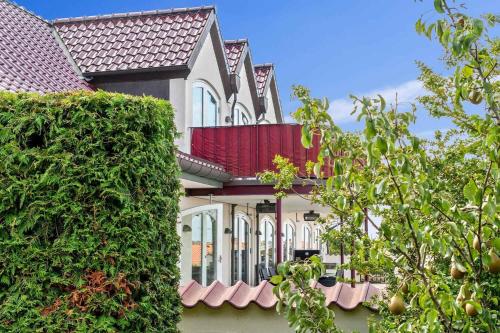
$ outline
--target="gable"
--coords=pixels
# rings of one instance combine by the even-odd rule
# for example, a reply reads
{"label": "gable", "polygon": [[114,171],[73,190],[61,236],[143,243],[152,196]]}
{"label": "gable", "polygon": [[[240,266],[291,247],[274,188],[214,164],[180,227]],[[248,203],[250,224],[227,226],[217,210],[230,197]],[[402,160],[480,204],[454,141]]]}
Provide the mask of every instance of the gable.
{"label": "gable", "polygon": [[54,25],[69,52],[84,75],[95,75],[99,73],[156,70],[171,68],[188,67],[191,58],[195,56],[197,45],[203,38],[206,28],[210,26],[214,19],[214,12],[213,7],[197,7],[197,8],[110,15],[54,20]]}

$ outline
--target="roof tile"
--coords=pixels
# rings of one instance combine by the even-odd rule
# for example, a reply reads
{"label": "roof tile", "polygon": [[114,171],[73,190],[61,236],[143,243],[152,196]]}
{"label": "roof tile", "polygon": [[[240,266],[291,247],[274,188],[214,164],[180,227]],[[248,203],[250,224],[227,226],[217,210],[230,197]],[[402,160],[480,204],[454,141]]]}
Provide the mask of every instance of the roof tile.
{"label": "roof tile", "polygon": [[262,65],[254,66],[257,89],[259,96],[263,96],[265,87],[270,76],[273,66],[273,65],[268,64],[270,65]]}
{"label": "roof tile", "polygon": [[245,40],[238,40],[234,41],[226,41],[224,42],[226,54],[231,72],[231,73],[235,73],[237,67],[244,50],[247,45],[247,41]]}
{"label": "roof tile", "polygon": [[45,92],[66,91],[91,88],[84,80],[80,79],[64,54],[53,34],[50,26],[47,22],[19,7],[7,1],[0,1],[0,85],[4,90],[17,91],[32,91]]}
{"label": "roof tile", "polygon": [[[245,309],[250,303],[254,303],[264,309],[272,309],[278,301],[273,293],[273,285],[266,281],[262,281],[258,286],[252,287],[241,281],[236,282],[236,284],[228,287],[224,285],[219,281],[215,281],[209,286],[203,287],[194,280],[183,286],[179,287],[179,292],[183,306],[190,308],[202,303],[209,307],[216,308],[221,307],[225,302],[238,309]],[[313,287],[322,290],[326,298],[326,304],[330,306],[334,304],[347,311],[354,309],[377,295],[381,294],[381,290],[369,283],[357,285],[353,288],[348,284],[344,283],[338,283],[331,287],[326,287],[318,283],[314,283]]]}
{"label": "roof tile", "polygon": [[[83,73],[90,73],[96,70],[95,65],[109,63],[111,67],[99,66],[99,71],[109,71],[116,70],[111,64],[119,65],[120,70],[153,68],[171,64],[186,65],[208,21],[212,8],[196,8],[191,9],[167,11],[163,12],[131,13],[127,15],[118,15],[86,18],[56,20],[54,24],[62,39],[67,46],[73,58]],[[69,31],[80,29],[84,34],[91,30],[93,31],[89,40],[81,40]],[[170,60],[170,64],[162,64],[157,61],[153,61],[158,53]],[[125,57],[126,66],[116,62],[117,55],[133,57]],[[121,49],[117,54],[111,52],[103,53],[98,51],[107,50],[112,47]],[[93,50],[91,57],[93,62],[84,61],[90,56],[82,50]],[[122,45],[109,45],[115,41],[127,41]],[[143,55],[150,54],[154,57],[135,57],[138,52]],[[112,57],[111,61],[104,59]]]}

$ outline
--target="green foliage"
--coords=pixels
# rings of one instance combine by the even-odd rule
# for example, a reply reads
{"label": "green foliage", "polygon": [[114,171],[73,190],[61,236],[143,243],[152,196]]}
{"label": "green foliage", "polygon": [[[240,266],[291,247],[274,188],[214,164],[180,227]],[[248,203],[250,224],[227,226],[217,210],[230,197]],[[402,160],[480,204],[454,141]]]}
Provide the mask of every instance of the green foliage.
{"label": "green foliage", "polygon": [[[341,216],[341,226],[323,237],[335,244],[355,241],[351,249],[355,251],[351,264],[360,272],[383,272],[389,282],[387,297],[380,304],[381,321],[373,322],[372,332],[497,332],[499,317],[500,283],[499,279],[500,223],[500,112],[499,108],[500,84],[497,60],[500,51],[498,38],[489,37],[487,26],[493,26],[499,21],[496,16],[484,15],[482,19],[469,17],[458,10],[463,7],[450,8],[446,0],[435,0],[434,5],[439,18],[436,22],[417,21],[416,30],[431,39],[437,39],[444,50],[444,59],[453,75],[447,77],[439,75],[423,64],[418,62],[421,73],[420,79],[429,93],[418,101],[434,117],[451,119],[456,127],[447,133],[436,133],[434,140],[424,141],[411,132],[410,127],[416,120],[416,105],[409,111],[401,111],[398,104],[388,106],[382,96],[360,98],[353,96],[353,112],[364,125],[364,130],[358,135],[346,133],[333,122],[327,102],[311,97],[307,89],[297,86],[295,94],[302,104],[293,117],[303,125],[307,144],[313,135],[319,135],[321,147],[316,169],[333,168],[335,174],[324,183],[318,181],[311,200],[330,207],[333,214]],[[283,196],[291,179],[290,172],[280,173],[280,168],[292,170],[290,166],[278,165],[278,172],[265,172],[264,180],[275,183]],[[406,304],[403,314],[392,314],[387,303],[394,294],[400,294]],[[360,236],[360,230],[365,219],[378,230],[379,236],[372,240]],[[372,219],[373,214],[383,218],[379,226]],[[295,280],[295,272],[290,272],[289,280]],[[308,311],[320,311],[310,306]],[[320,332],[331,332],[332,327]],[[312,325],[310,331],[317,331]]]}
{"label": "green foliage", "polygon": [[175,228],[178,210],[179,186],[174,140],[175,136],[174,113],[169,103],[152,98],[97,92],[81,92],[58,94],[18,94],[1,92],[0,100],[0,332],[175,332],[180,310],[180,302],[177,290],[179,273],[176,265],[179,252],[179,243]]}
{"label": "green foliage", "polygon": [[273,277],[271,281],[277,285],[273,288],[274,293],[278,299],[277,307],[277,311],[284,314],[288,321],[291,328],[300,333],[307,332],[317,333],[322,332],[336,333],[340,331],[333,325],[335,316],[334,312],[327,307],[325,294],[318,289],[311,286],[310,281],[319,278],[324,272],[324,268],[319,257],[315,256],[304,262],[286,262],[278,267],[279,275]]}

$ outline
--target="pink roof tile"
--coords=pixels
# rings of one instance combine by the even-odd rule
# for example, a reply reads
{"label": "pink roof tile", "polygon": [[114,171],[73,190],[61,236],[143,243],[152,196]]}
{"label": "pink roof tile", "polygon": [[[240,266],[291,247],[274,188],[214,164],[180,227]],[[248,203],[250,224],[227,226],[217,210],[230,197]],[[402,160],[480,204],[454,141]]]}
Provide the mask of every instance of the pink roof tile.
{"label": "pink roof tile", "polygon": [[67,91],[81,89],[92,89],[89,85],[77,75],[54,36],[49,23],[20,7],[9,2],[0,0],[0,89],[12,91],[33,91],[44,92]]}
{"label": "pink roof tile", "polygon": [[[268,309],[273,308],[278,301],[273,293],[273,285],[266,281],[262,281],[258,286],[252,287],[239,280],[235,285],[227,287],[219,281],[214,281],[209,287],[203,287],[195,281],[191,281],[186,285],[179,288],[181,299],[183,306],[190,308],[202,303],[209,307],[216,308],[221,307],[225,302],[238,309],[245,309],[250,303],[254,303],[264,309]],[[326,297],[326,304],[329,306],[334,304],[347,311],[352,310],[377,295],[382,292],[370,283],[365,283],[361,285],[356,285],[353,289],[350,284],[342,283],[338,283],[331,287],[326,287],[316,282],[313,286],[322,290]]]}
{"label": "pink roof tile", "polygon": [[235,40],[233,41],[225,41],[224,44],[227,58],[231,73],[235,73],[244,50],[247,44],[247,40]]}
{"label": "pink roof tile", "polygon": [[273,68],[273,64],[266,64],[264,65],[258,65],[254,66],[255,71],[255,75],[257,87],[258,94],[259,96],[263,96],[266,85],[271,73]]}
{"label": "pink roof tile", "polygon": [[[210,17],[214,7],[199,7],[193,8],[122,14],[118,14],[55,20],[54,24],[71,55],[83,73],[90,73],[136,69],[145,69],[183,65],[187,65]],[[91,38],[82,38],[74,31],[78,31]],[[147,53],[151,57],[144,57]]]}

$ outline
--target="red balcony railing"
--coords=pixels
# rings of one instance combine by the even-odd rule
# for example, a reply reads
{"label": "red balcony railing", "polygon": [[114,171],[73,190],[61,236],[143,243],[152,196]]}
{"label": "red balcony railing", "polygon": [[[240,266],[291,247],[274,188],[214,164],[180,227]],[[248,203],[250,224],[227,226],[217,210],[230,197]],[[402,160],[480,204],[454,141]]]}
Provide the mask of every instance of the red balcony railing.
{"label": "red balcony railing", "polygon": [[[305,163],[309,160],[316,161],[319,150],[318,136],[313,141],[313,148],[305,149],[301,143],[301,126],[294,124],[273,124],[271,125],[253,125],[221,127],[192,128],[191,149],[192,155],[223,165],[227,171],[235,177],[255,177],[257,173],[267,170],[275,170],[272,161],[276,155],[287,157],[295,166],[299,167],[301,175],[305,175]],[[326,176],[331,175],[331,167],[324,171]]]}

